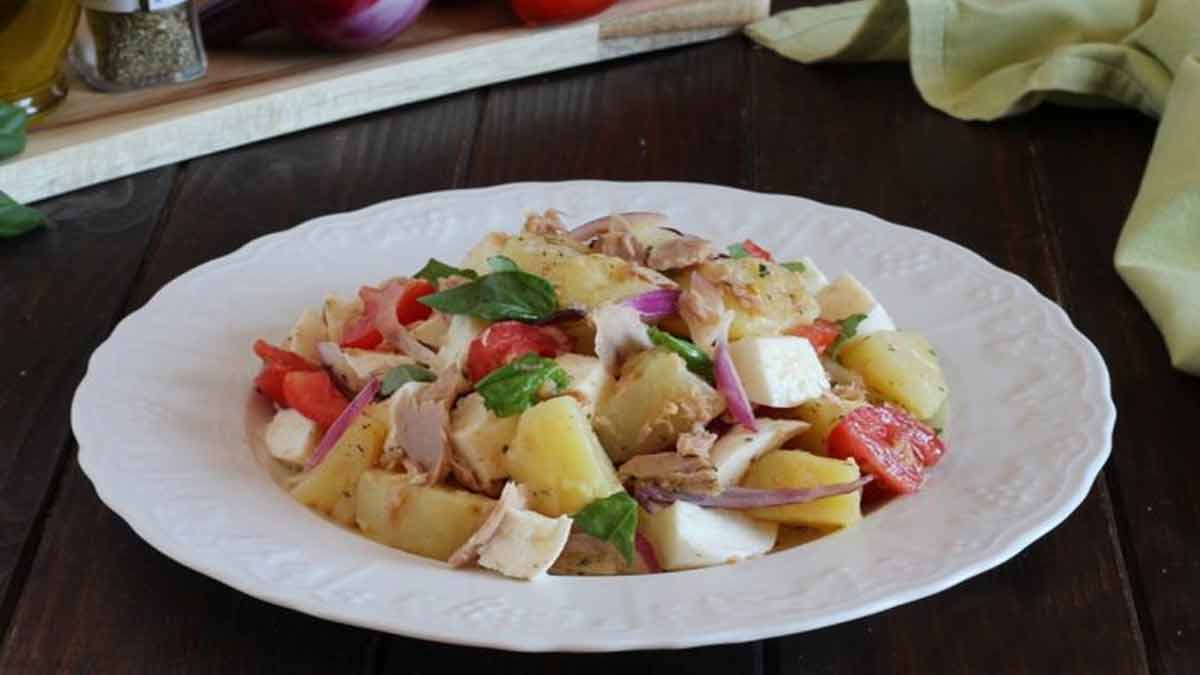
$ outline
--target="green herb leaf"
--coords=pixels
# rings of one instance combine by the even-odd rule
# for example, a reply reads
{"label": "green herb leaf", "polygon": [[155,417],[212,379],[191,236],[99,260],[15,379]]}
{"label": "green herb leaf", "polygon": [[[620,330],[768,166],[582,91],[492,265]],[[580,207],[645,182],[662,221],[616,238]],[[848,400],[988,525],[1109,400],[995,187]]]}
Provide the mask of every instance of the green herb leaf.
{"label": "green herb leaf", "polygon": [[507,270],[490,273],[472,282],[455,288],[421,297],[420,302],[446,314],[462,314],[476,316],[492,321],[509,319],[529,322],[536,321],[553,312],[557,307],[557,299],[553,286],[541,277],[516,270]]}
{"label": "green herb leaf", "polygon": [[380,395],[384,397],[390,396],[403,385],[410,382],[433,382],[436,378],[435,374],[423,367],[411,364],[402,364],[391,369],[384,376],[381,383]]}
{"label": "green herb leaf", "polygon": [[514,261],[507,257],[502,255],[497,255],[488,258],[488,263],[493,272],[514,271],[520,271],[519,267]]}
{"label": "green herb leaf", "polygon": [[26,121],[26,116],[23,109],[14,105],[0,101],[0,159],[16,155],[24,150],[26,143],[25,131]]}
{"label": "green herb leaf", "polygon": [[0,238],[10,238],[18,236],[40,227],[44,227],[47,223],[45,216],[37,210],[21,205],[4,193],[0,191]]}
{"label": "green herb leaf", "polygon": [[456,268],[431,258],[420,271],[417,272],[413,277],[427,280],[434,284],[440,279],[452,276],[460,276],[469,279],[477,279],[479,275],[474,270]]}
{"label": "green herb leaf", "polygon": [[807,267],[803,262],[797,261],[789,262],[782,263],[782,266],[794,272],[803,274],[807,271]]}
{"label": "green herb leaf", "polygon": [[727,251],[729,256],[735,259],[745,258],[750,255],[741,242],[727,246]]}
{"label": "green herb leaf", "polygon": [[840,327],[840,333],[829,349],[834,353],[842,344],[856,336],[858,325],[868,317],[864,313],[850,315],[838,322]]}
{"label": "green herb leaf", "polygon": [[499,417],[512,417],[531,407],[536,402],[539,391],[547,381],[553,382],[558,392],[570,385],[570,376],[554,360],[542,357],[534,353],[529,353],[490,373],[475,384],[476,391],[483,397],[485,406]]}
{"label": "green herb leaf", "polygon": [[689,370],[712,381],[713,375],[713,364],[710,358],[693,343],[651,326],[647,327],[649,337],[652,343],[665,348],[682,357]]}
{"label": "green herb leaf", "polygon": [[574,525],[587,534],[615,545],[627,562],[632,563],[638,516],[638,504],[627,492],[621,491],[607,497],[593,501],[581,511],[573,516]]}

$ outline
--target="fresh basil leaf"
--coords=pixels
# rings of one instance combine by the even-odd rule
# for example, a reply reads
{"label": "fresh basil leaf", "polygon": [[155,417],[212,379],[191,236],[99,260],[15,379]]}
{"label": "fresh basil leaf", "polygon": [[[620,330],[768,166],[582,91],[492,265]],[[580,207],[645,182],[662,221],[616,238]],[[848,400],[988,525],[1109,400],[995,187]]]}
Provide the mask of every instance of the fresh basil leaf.
{"label": "fresh basil leaf", "polygon": [[529,353],[490,373],[475,384],[476,391],[483,397],[486,407],[499,417],[510,417],[519,414],[533,405],[538,397],[538,393],[547,381],[553,382],[559,392],[570,385],[570,376],[554,360],[545,358],[533,353]]}
{"label": "fresh basil leaf", "polygon": [[842,344],[856,336],[858,325],[868,317],[864,313],[850,315],[838,322],[840,327],[840,333],[830,347],[831,352],[840,348]]}
{"label": "fresh basil leaf", "polygon": [[628,563],[633,561],[634,542],[638,519],[638,504],[627,492],[621,491],[607,497],[593,501],[582,510],[573,516],[573,524],[587,534],[607,542],[614,544]]}
{"label": "fresh basil leaf", "polygon": [[677,337],[652,326],[647,327],[649,338],[653,344],[666,348],[683,358],[689,370],[712,381],[713,375],[713,364],[711,359],[692,342]]}
{"label": "fresh basil leaf", "polygon": [[489,274],[455,288],[421,297],[419,302],[446,314],[462,314],[476,316],[490,321],[511,320],[534,322],[552,313],[557,307],[557,299],[553,286],[541,277],[516,270],[506,270]]}
{"label": "fresh basil leaf", "polygon": [[782,266],[794,272],[804,274],[807,270],[806,265],[800,261],[794,261],[792,262],[788,262],[782,263]]}
{"label": "fresh basil leaf", "polygon": [[384,397],[390,396],[403,385],[410,382],[433,382],[436,378],[435,374],[423,367],[411,364],[402,364],[391,369],[385,374],[381,382],[380,395]]}
{"label": "fresh basil leaf", "polygon": [[452,276],[460,276],[472,280],[478,278],[478,274],[474,270],[456,268],[431,258],[420,271],[418,271],[413,277],[427,280],[434,284],[440,279]]}
{"label": "fresh basil leaf", "polygon": [[38,211],[20,204],[4,193],[0,191],[0,238],[10,238],[18,236],[40,227],[44,227],[47,223],[45,216]]}
{"label": "fresh basil leaf", "polygon": [[735,243],[727,247],[727,251],[729,256],[735,259],[745,258],[750,255],[742,243]]}
{"label": "fresh basil leaf", "polygon": [[507,257],[502,255],[497,255],[488,258],[488,264],[494,272],[513,271],[520,271],[519,267],[514,261]]}
{"label": "fresh basil leaf", "polygon": [[26,123],[26,116],[23,109],[14,105],[0,101],[0,159],[16,155],[24,150],[26,143],[25,129]]}

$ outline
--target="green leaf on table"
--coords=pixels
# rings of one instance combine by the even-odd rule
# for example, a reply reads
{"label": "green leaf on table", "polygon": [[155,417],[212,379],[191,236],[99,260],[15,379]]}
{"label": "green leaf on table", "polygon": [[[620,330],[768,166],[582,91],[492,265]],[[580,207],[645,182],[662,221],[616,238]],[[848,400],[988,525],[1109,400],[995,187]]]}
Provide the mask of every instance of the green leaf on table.
{"label": "green leaf on table", "polygon": [[24,110],[14,105],[0,101],[0,159],[16,155],[24,150],[26,143],[25,129],[26,125],[26,116]]}
{"label": "green leaf on table", "polygon": [[511,269],[491,273],[455,288],[421,297],[420,302],[445,314],[476,316],[490,321],[513,320],[532,322],[543,318],[557,309],[557,299],[553,286],[541,277],[517,270]]}
{"label": "green leaf on table", "polygon": [[429,370],[420,366],[411,364],[402,364],[391,369],[385,374],[381,382],[380,395],[386,397],[391,395],[402,386],[410,382],[433,382],[436,378],[435,374]]}
{"label": "green leaf on table", "polygon": [[647,330],[649,338],[653,344],[663,347],[682,357],[689,370],[711,381],[713,377],[713,364],[711,359],[692,342],[675,336],[652,326],[648,326]]}
{"label": "green leaf on table", "polygon": [[858,325],[868,317],[864,314],[859,313],[847,317],[838,322],[840,329],[839,335],[832,344],[830,348],[831,353],[840,348],[842,344],[856,336]]}
{"label": "green leaf on table", "polygon": [[40,227],[44,227],[47,223],[45,216],[41,212],[20,204],[4,193],[0,191],[0,238],[10,238],[18,236]]}
{"label": "green leaf on table", "polygon": [[587,534],[615,545],[627,562],[632,562],[638,517],[638,504],[627,492],[621,491],[607,497],[593,501],[582,510],[573,516],[573,525]]}
{"label": "green leaf on table", "polygon": [[488,264],[494,272],[513,271],[520,271],[519,267],[514,261],[507,257],[502,255],[497,255],[488,258]]}
{"label": "green leaf on table", "polygon": [[474,270],[456,268],[435,259],[431,258],[420,271],[413,276],[436,284],[440,279],[452,276],[460,276],[472,280],[478,278],[478,274]]}
{"label": "green leaf on table", "polygon": [[731,258],[738,259],[747,257],[750,255],[742,243],[736,243],[728,246],[727,249],[728,254]]}
{"label": "green leaf on table", "polygon": [[794,272],[802,274],[806,272],[807,268],[803,262],[797,261],[789,262],[782,263],[782,266]]}
{"label": "green leaf on table", "polygon": [[542,357],[534,353],[529,353],[490,373],[476,383],[475,389],[483,397],[485,407],[501,418],[514,416],[534,405],[543,386],[550,380],[559,392],[570,385],[570,377],[562,367],[554,360]]}

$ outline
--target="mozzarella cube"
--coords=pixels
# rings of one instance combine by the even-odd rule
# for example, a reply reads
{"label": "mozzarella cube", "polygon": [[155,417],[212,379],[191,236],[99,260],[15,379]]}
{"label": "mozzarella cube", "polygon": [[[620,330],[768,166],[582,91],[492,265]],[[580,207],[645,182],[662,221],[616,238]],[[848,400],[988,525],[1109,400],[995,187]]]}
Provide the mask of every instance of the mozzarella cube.
{"label": "mozzarella cube", "polygon": [[505,454],[516,433],[519,416],[500,418],[486,408],[483,397],[477,393],[472,393],[459,401],[451,413],[449,435],[456,457],[484,484],[492,484],[509,477]]}
{"label": "mozzarella cube", "polygon": [[326,337],[329,341],[340,344],[346,325],[363,314],[364,308],[362,300],[357,297],[352,298],[330,295],[325,298],[323,306],[323,319],[325,327]]}
{"label": "mozzarella cube", "polygon": [[466,315],[454,315],[451,319],[442,345],[438,351],[434,368],[439,372],[452,365],[461,365],[465,360],[471,341],[481,333],[489,324],[486,320]]}
{"label": "mozzarella cube", "polygon": [[729,353],[750,401],[757,404],[783,408],[796,406],[821,395],[830,389],[828,378],[811,343],[804,338],[793,336],[764,336],[741,339],[730,344]]}
{"label": "mozzarella cube", "polygon": [[652,545],[661,566],[668,571],[710,566],[732,562],[769,552],[774,546],[778,531],[777,523],[756,520],[736,511],[701,507],[687,502],[678,501],[668,508],[662,508],[652,514],[640,512],[642,531]]}
{"label": "mozzarella cube", "polygon": [[296,353],[308,360],[319,364],[320,358],[317,349],[317,344],[328,339],[324,321],[321,313],[311,309],[306,309],[292,328],[283,344],[284,348]]}
{"label": "mozzarella cube", "polygon": [[799,421],[758,418],[756,422],[758,429],[757,433],[739,425],[735,426],[717,440],[710,452],[710,458],[717,471],[718,483],[722,489],[738,485],[752,462],[757,458],[771,451],[778,449],[790,439],[807,429],[808,424]]}
{"label": "mozzarella cube", "polygon": [[480,547],[478,562],[480,566],[514,578],[533,579],[544,575],[561,553],[570,534],[572,519],[566,515],[551,518],[529,510],[511,509],[505,512],[494,536]]}
{"label": "mozzarella cube", "polygon": [[796,262],[803,266],[803,271],[796,271],[800,276],[805,287],[809,294],[815,296],[823,288],[829,284],[829,280],[823,272],[810,257],[805,256],[798,259]]}
{"label": "mozzarella cube", "polygon": [[561,393],[575,397],[588,420],[593,417],[597,403],[609,394],[611,389],[615,384],[615,380],[598,358],[577,354],[569,353],[556,357],[556,361],[570,377],[570,385]]}
{"label": "mozzarella cube", "polygon": [[322,347],[322,362],[329,367],[333,374],[343,386],[353,391],[359,391],[372,376],[380,376],[396,366],[416,363],[413,359],[404,355],[388,352],[382,352],[352,348],[339,348],[335,343],[323,343],[327,346]]}
{"label": "mozzarella cube", "polygon": [[816,296],[821,309],[821,318],[828,321],[837,322],[856,314],[862,314],[866,317],[856,328],[855,336],[862,336],[884,330],[895,330],[895,324],[882,305],[878,303],[874,297],[853,275],[845,274],[825,286]]}
{"label": "mozzarella cube", "polygon": [[293,409],[284,409],[277,412],[267,427],[265,433],[265,442],[271,456],[291,466],[302,467],[320,439],[319,427],[316,423]]}

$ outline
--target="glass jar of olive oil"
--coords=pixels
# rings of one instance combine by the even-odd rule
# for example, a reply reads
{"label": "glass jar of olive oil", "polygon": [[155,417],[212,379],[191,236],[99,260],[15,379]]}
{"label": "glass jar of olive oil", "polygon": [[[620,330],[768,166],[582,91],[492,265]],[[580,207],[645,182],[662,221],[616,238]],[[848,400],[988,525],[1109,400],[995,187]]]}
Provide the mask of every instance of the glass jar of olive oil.
{"label": "glass jar of olive oil", "polygon": [[202,42],[196,4],[193,0],[79,0],[84,8],[85,21],[71,53],[72,65],[88,84],[103,91],[121,91],[189,81],[200,77],[206,73],[206,60]]}
{"label": "glass jar of olive oil", "polygon": [[34,117],[56,105],[67,93],[67,82],[64,71],[64,58],[78,22],[79,8],[76,0],[0,0],[0,99],[21,106],[29,116]]}

